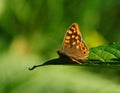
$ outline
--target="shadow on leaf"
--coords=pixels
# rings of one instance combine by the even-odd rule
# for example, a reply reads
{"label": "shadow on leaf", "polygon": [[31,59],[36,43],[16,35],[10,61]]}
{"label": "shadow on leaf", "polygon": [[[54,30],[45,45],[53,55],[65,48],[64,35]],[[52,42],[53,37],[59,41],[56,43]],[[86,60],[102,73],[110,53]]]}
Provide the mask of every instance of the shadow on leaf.
{"label": "shadow on leaf", "polygon": [[[49,60],[45,62],[42,64],[33,66],[33,67],[27,69],[31,70],[36,69],[34,68],[39,67],[47,65],[79,65],[79,66],[81,65],[73,61],[68,58],[63,59],[65,58],[57,58],[55,59]],[[86,61],[86,63],[87,63],[87,62]]]}
{"label": "shadow on leaf", "polygon": [[49,65],[69,65],[82,66],[86,66],[90,65],[88,66],[101,65],[109,65],[107,64],[112,65],[118,65],[119,67],[120,63],[120,58],[116,59],[110,59],[112,60],[108,62],[104,62],[100,60],[92,59],[87,60],[83,61],[81,60],[79,61],[83,63],[81,64],[77,64],[79,63],[75,62],[68,58],[57,58],[55,59],[49,60],[45,62],[42,64],[33,66],[33,67],[27,69],[32,70],[38,67]]}

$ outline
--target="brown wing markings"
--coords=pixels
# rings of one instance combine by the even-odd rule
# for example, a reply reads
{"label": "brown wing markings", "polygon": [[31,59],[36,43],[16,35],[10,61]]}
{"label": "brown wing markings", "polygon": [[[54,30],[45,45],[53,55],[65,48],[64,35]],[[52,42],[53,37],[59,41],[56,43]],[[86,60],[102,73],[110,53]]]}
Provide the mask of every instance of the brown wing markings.
{"label": "brown wing markings", "polygon": [[77,60],[86,58],[88,55],[89,51],[85,43],[82,39],[82,35],[81,34],[77,23],[73,23],[68,29],[65,35],[63,42],[62,48],[59,52],[60,55],[62,55],[62,54],[67,56],[71,58],[72,59],[76,59]]}

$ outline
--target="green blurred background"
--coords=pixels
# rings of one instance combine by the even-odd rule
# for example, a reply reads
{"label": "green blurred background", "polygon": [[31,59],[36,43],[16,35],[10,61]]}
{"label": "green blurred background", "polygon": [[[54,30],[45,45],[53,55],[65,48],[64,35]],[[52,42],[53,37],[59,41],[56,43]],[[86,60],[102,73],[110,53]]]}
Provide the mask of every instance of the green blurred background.
{"label": "green blurred background", "polygon": [[113,68],[98,67],[70,66],[59,65],[55,66],[46,66],[36,69],[32,71],[29,71],[28,68],[36,64],[41,64],[48,60],[53,59],[58,57],[56,50],[61,48],[62,41],[65,33],[67,29],[71,24],[75,22],[79,24],[80,29],[84,39],[86,42],[89,48],[94,47],[112,42],[120,42],[120,1],[118,0],[58,0],[0,0],[0,93],[120,93],[120,81],[119,77],[120,71]]}

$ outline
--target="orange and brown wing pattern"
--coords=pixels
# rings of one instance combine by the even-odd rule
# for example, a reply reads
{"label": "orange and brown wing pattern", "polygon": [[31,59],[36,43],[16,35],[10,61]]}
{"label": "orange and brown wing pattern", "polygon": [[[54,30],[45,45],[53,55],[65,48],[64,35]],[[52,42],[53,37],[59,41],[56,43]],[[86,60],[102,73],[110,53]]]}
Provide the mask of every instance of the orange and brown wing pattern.
{"label": "orange and brown wing pattern", "polygon": [[62,48],[59,52],[58,54],[62,55],[62,54],[67,56],[71,58],[73,61],[73,59],[76,60],[83,59],[87,57],[89,52],[89,51],[86,44],[85,43],[82,39],[82,36],[77,23],[73,23],[68,29],[66,33],[63,41]]}
{"label": "orange and brown wing pattern", "polygon": [[70,48],[74,47],[78,48],[79,46],[80,41],[81,43],[81,34],[79,30],[78,25],[77,23],[73,23],[69,28],[67,31],[63,41],[62,49],[67,48],[65,47],[70,47]]}

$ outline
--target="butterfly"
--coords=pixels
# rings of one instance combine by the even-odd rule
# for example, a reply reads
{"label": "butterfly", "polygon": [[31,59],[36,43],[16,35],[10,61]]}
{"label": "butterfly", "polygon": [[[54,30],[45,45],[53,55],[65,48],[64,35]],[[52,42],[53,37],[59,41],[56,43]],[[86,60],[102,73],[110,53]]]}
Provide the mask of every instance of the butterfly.
{"label": "butterfly", "polygon": [[78,61],[86,58],[87,56],[88,58],[89,50],[87,46],[84,41],[83,41],[81,32],[80,31],[77,23],[74,23],[68,28],[63,41],[62,48],[56,52],[58,53],[60,57],[64,57],[65,56],[71,59],[71,60],[80,64],[82,64],[82,62]]}

